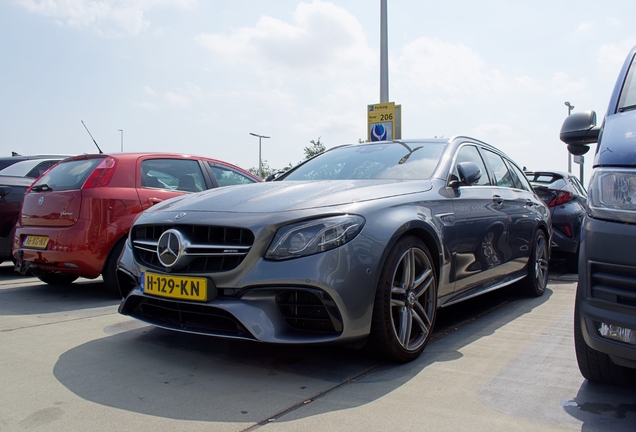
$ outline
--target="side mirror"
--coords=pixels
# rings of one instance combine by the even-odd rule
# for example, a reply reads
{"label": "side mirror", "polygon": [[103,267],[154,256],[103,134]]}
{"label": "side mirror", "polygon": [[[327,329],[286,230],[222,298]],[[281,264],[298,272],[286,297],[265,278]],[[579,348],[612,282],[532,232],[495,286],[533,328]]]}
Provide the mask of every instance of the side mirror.
{"label": "side mirror", "polygon": [[[570,147],[581,146],[587,147],[587,145],[597,143],[599,135],[600,127],[596,126],[596,115],[595,111],[587,111],[579,112],[569,115],[564,121],[560,133],[560,140],[567,144],[569,149]],[[570,150],[575,155],[576,153]]]}
{"label": "side mirror", "polygon": [[457,170],[459,177],[459,184],[456,185],[462,184],[470,186],[478,182],[482,175],[481,170],[477,164],[473,162],[461,162],[457,164]]}

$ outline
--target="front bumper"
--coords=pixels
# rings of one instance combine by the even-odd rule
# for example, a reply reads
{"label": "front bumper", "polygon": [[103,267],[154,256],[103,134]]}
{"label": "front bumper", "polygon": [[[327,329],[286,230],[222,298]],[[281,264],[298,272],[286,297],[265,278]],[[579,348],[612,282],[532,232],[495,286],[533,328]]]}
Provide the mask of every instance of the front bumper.
{"label": "front bumper", "polygon": [[364,338],[369,334],[373,305],[383,247],[363,236],[359,236],[350,243],[323,253],[285,261],[270,261],[259,258],[246,258],[245,262],[234,270],[220,273],[190,274],[186,276],[204,276],[213,282],[219,295],[209,301],[199,302],[158,297],[144,293],[140,283],[141,273],[149,270],[135,261],[132,247],[127,243],[119,262],[118,277],[123,299],[119,308],[120,313],[163,328],[218,337],[246,339],[272,343],[303,343],[348,342]]}
{"label": "front bumper", "polygon": [[598,329],[599,323],[630,329],[636,332],[636,226],[632,225],[586,218],[583,226],[581,246],[579,258],[579,282],[577,292],[577,301],[580,313],[581,327],[585,341],[592,349],[609,355],[616,364],[636,368],[636,345],[618,341],[601,336]]}

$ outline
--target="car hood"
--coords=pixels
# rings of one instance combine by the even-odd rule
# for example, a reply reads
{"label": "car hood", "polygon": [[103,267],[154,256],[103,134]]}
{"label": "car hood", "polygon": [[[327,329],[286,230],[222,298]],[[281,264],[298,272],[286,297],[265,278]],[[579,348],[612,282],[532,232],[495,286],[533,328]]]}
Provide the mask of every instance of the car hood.
{"label": "car hood", "polygon": [[215,211],[249,213],[268,213],[336,206],[362,202],[401,195],[425,192],[432,188],[432,182],[424,180],[412,181],[388,180],[335,180],[333,181],[291,181],[271,182],[237,186],[224,187],[199,193],[180,196],[155,206],[149,210],[153,212],[170,211]]}

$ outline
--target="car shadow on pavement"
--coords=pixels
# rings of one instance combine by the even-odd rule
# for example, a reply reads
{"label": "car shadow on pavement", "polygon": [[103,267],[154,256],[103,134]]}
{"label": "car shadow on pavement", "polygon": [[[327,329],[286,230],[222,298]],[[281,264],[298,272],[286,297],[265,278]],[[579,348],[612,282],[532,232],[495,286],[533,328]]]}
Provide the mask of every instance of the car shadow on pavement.
{"label": "car shadow on pavement", "polygon": [[102,280],[91,280],[81,279],[71,284],[60,286],[53,286],[34,281],[33,284],[28,283],[15,287],[0,289],[0,316],[15,315],[35,315],[83,309],[89,309],[113,305],[118,305],[121,300],[114,297],[107,289]]}
{"label": "car shadow on pavement", "polygon": [[[461,357],[462,348],[488,335],[547,301],[552,292],[549,288],[542,298],[526,298],[501,290],[508,298],[491,314],[480,314],[478,307],[437,335],[420,358],[408,364],[386,364],[368,356],[364,350],[355,350],[337,346],[285,346],[226,340],[165,330],[133,321],[118,324],[103,330],[111,336],[91,341],[67,351],[60,356],[54,368],[54,376],[73,393],[86,400],[112,407],[158,417],[195,421],[257,423],[318,398],[337,387],[347,386],[347,392],[355,392],[355,397],[331,406],[327,411],[340,410],[367,404],[384,396],[407,383],[433,363],[450,361]],[[365,385],[356,390],[356,386],[363,381]]]}

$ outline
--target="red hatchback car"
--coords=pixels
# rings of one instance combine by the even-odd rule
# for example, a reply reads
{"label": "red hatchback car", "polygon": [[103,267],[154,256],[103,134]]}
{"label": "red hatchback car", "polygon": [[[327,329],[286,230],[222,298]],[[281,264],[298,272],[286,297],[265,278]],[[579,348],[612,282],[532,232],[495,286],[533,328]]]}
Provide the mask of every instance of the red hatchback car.
{"label": "red hatchback car", "polygon": [[209,158],[178,154],[156,153],[115,153],[85,155],[69,158],[59,163],[46,172],[27,190],[13,240],[13,255],[16,261],[16,269],[23,274],[30,270],[43,282],[54,285],[69,284],[79,277],[96,278],[101,274],[108,289],[114,293],[119,293],[116,277],[117,262],[130,228],[137,214],[157,203],[179,195],[224,186],[259,182],[259,178],[236,166]]}

